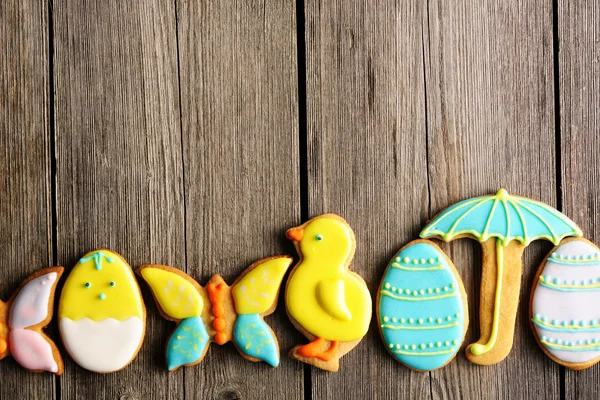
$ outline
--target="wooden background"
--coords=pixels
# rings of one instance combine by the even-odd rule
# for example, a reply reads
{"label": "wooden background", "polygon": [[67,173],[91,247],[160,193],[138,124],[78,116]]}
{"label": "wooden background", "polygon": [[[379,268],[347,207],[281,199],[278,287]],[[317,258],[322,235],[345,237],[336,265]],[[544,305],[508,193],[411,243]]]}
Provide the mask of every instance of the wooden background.
{"label": "wooden background", "polygon": [[[130,0],[1,0],[0,13],[0,296],[6,300],[24,277],[40,268],[58,264],[71,268],[84,252],[101,246],[115,249],[133,265],[158,262],[182,268],[203,283],[215,272],[232,282],[254,259],[294,250],[283,236],[284,230],[323,212],[339,212],[354,227],[358,245],[352,269],[362,274],[374,294],[389,257],[417,234],[427,219],[460,199],[495,192],[499,187],[555,205],[578,223],[592,242],[600,240],[600,1],[436,0]],[[243,361],[232,346],[212,346],[203,364],[168,374],[163,361],[164,344],[174,326],[160,318],[146,285],[141,285],[149,312],[146,341],[137,359],[126,370],[110,375],[89,374],[67,358],[63,377],[25,372],[10,358],[0,362],[0,398],[55,399],[267,399],[596,398],[600,365],[581,372],[566,371],[546,358],[529,331],[526,300],[519,307],[514,350],[504,362],[487,368],[469,364],[461,352],[449,366],[431,373],[414,373],[393,360],[385,351],[374,321],[363,343],[343,359],[339,374],[310,369],[284,356],[290,347],[303,340],[286,318],[283,302],[268,320],[278,335],[283,355],[279,368]],[[478,337],[478,288],[481,270],[478,245],[468,240],[443,246],[459,268],[469,295],[471,325],[465,345]],[[521,299],[528,299],[535,269],[552,245],[534,242],[525,252]],[[54,323],[49,335],[58,338]]]}

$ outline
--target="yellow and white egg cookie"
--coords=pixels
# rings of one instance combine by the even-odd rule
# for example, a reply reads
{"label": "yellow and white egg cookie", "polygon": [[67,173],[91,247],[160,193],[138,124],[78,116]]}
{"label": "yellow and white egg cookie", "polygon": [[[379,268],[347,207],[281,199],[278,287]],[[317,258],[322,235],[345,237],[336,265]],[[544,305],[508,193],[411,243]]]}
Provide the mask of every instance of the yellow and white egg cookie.
{"label": "yellow and white egg cookie", "polygon": [[84,368],[97,373],[110,373],[124,368],[135,358],[144,339],[146,314],[140,290],[131,268],[121,256],[114,252],[104,249],[88,252],[75,266],[66,280],[59,302],[58,314],[61,337],[66,349],[75,362]]}

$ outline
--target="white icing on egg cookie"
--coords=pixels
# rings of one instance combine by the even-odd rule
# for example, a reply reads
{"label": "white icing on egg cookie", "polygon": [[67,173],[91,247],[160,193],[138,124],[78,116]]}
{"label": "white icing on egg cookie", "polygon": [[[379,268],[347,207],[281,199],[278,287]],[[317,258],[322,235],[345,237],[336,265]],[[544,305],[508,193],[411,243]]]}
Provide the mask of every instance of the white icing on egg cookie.
{"label": "white icing on egg cookie", "polygon": [[125,367],[136,354],[144,335],[144,323],[139,317],[131,317],[123,321],[119,321],[113,318],[109,318],[96,322],[88,318],[84,318],[78,321],[74,321],[68,318],[61,318],[60,323],[60,329],[66,349],[74,360],[82,367],[95,372],[104,373],[114,372]]}
{"label": "white icing on egg cookie", "polygon": [[532,293],[531,310],[531,320],[540,344],[549,356],[562,365],[575,369],[588,368],[600,359],[600,288],[600,249],[583,238],[566,239],[550,253],[541,267]]}

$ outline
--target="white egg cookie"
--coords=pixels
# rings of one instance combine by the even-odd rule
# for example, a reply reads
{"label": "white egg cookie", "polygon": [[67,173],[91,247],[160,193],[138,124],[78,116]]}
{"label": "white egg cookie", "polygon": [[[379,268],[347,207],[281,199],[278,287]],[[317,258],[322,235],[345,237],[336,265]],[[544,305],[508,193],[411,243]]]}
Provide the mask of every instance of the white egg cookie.
{"label": "white egg cookie", "polygon": [[600,298],[600,249],[584,238],[570,238],[564,240],[550,252],[540,267],[535,278],[530,303],[531,327],[541,348],[549,358],[563,366],[575,370],[587,369],[600,361],[600,312],[598,305]]}
{"label": "white egg cookie", "polygon": [[76,264],[66,280],[59,302],[58,314],[61,337],[67,351],[76,363],[88,370],[99,373],[109,373],[123,369],[135,358],[143,342],[146,323],[146,312],[139,287],[132,269],[119,254],[105,249],[99,249],[88,253]]}

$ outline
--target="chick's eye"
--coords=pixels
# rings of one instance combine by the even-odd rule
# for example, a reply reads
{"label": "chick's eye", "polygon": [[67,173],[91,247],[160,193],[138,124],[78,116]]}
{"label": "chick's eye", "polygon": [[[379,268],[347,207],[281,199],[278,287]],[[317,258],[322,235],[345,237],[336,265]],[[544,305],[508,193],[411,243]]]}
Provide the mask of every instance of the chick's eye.
{"label": "chick's eye", "polygon": [[324,237],[320,234],[318,234],[317,236],[316,234],[316,239],[317,241],[321,241],[323,238]]}
{"label": "chick's eye", "polygon": [[116,282],[112,281],[110,283],[111,288],[112,286],[113,288],[116,284]]}
{"label": "chick's eye", "polygon": [[86,282],[84,285],[85,288],[89,288],[91,287],[91,283],[90,282]]}

